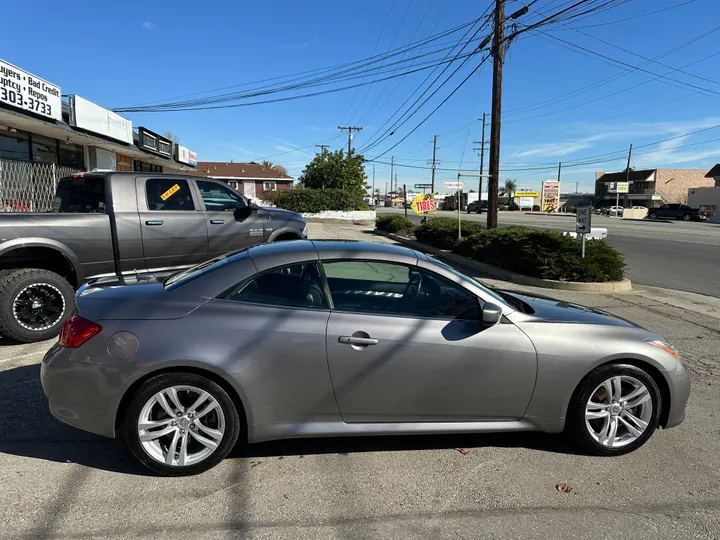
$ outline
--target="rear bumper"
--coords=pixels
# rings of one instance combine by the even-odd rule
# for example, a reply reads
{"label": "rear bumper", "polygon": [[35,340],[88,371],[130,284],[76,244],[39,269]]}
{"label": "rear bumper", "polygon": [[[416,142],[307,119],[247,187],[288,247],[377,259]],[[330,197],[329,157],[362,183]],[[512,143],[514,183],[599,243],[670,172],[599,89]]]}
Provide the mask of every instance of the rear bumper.
{"label": "rear bumper", "polygon": [[66,349],[56,344],[46,354],[42,361],[40,376],[43,390],[49,401],[50,412],[57,419],[74,427],[106,437],[115,437],[115,416],[122,393],[122,377],[119,370],[107,366],[71,361],[72,349]]}
{"label": "rear bumper", "polygon": [[667,372],[664,373],[670,390],[670,401],[668,415],[664,428],[671,428],[676,426],[683,422],[686,416],[686,408],[690,393],[691,386],[689,374],[683,367],[679,371]]}

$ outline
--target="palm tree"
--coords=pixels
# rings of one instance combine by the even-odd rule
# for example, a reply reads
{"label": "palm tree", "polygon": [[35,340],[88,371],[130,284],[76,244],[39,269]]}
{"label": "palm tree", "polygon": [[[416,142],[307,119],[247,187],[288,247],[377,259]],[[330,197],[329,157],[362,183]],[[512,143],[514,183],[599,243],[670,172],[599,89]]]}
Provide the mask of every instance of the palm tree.
{"label": "palm tree", "polygon": [[517,182],[513,179],[506,179],[504,189],[504,193],[508,198],[508,204],[510,203],[515,194],[517,187]]}
{"label": "palm tree", "polygon": [[264,160],[259,164],[266,168],[272,170],[281,175],[287,175],[288,173],[287,168],[282,165],[272,163],[272,161]]}

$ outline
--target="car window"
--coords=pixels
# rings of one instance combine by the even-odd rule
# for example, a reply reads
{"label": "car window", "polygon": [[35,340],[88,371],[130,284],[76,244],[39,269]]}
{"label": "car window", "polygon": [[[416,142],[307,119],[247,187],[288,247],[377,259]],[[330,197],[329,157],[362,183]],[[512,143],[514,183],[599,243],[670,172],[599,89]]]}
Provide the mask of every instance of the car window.
{"label": "car window", "polygon": [[326,309],[329,307],[317,264],[313,263],[302,263],[278,267],[258,274],[238,284],[219,296],[224,299],[249,303],[291,307],[314,308]]}
{"label": "car window", "polygon": [[660,205],[660,209],[669,209],[670,207],[670,205],[666,204],[661,206]]}
{"label": "car window", "polygon": [[197,184],[207,211],[213,211],[234,210],[246,207],[246,203],[240,194],[230,188],[214,182],[204,181],[197,180]]}
{"label": "car window", "polygon": [[392,314],[434,318],[452,318],[477,319],[480,315],[480,305],[477,297],[462,287],[439,275],[421,268],[407,266],[402,264],[373,261],[355,261],[324,261],[323,268],[327,279],[334,308],[338,310],[367,313]]}
{"label": "car window", "polygon": [[678,204],[670,204],[667,206],[671,209],[679,209],[680,207],[680,205]]}
{"label": "car window", "polygon": [[76,177],[67,177],[60,180],[57,187],[54,208],[55,212],[66,213],[105,213],[106,209],[105,196],[105,181],[104,176],[83,176],[79,175]]}
{"label": "car window", "polygon": [[194,211],[195,207],[190,189],[187,180],[168,178],[162,178],[160,179],[148,179],[146,182],[146,189],[148,209],[152,211]]}

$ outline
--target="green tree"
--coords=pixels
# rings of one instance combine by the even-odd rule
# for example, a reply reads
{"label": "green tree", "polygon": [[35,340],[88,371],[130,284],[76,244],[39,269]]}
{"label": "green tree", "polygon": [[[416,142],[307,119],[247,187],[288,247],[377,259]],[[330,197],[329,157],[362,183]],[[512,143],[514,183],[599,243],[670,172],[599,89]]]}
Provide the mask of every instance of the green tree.
{"label": "green tree", "polygon": [[517,182],[513,179],[508,179],[505,181],[504,192],[508,198],[508,205],[514,196],[517,189]]}
{"label": "green tree", "polygon": [[261,162],[260,161],[260,165],[277,173],[281,176],[287,176],[288,174],[287,168],[282,165],[271,163],[273,162],[265,160]]}
{"label": "green tree", "polygon": [[324,150],[321,154],[317,154],[309,164],[304,169],[299,179],[304,187],[310,189],[320,189],[333,188],[359,192],[364,192],[367,178],[364,165],[365,161],[364,156],[351,152],[348,158],[342,149],[332,152]]}

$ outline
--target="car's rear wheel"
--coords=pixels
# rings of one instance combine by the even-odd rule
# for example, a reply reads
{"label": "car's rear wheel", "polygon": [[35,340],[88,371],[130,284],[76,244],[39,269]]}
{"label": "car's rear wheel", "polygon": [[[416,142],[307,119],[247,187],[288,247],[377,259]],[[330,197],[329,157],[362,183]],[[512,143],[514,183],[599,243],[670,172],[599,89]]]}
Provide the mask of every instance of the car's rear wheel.
{"label": "car's rear wheel", "polygon": [[566,430],[573,439],[588,452],[599,455],[620,455],[628,453],[642,446],[649,438],[658,426],[662,405],[660,392],[653,378],[643,370],[633,365],[612,364],[600,366],[593,370],[585,377],[576,390],[569,407],[566,425]]}
{"label": "car's rear wheel", "polygon": [[191,373],[164,373],[148,379],[133,396],[126,413],[124,424],[124,433],[130,449],[136,458],[154,472],[168,476],[178,476],[198,474],[211,468],[225,458],[236,444],[240,431],[240,417],[232,399],[222,387],[207,378]]}
{"label": "car's rear wheel", "polygon": [[648,214],[648,219],[653,220],[657,218],[657,214],[653,212],[652,212]]}
{"label": "car's rear wheel", "polygon": [[683,220],[687,222],[691,221],[692,218],[690,214],[686,214],[683,216]]}

